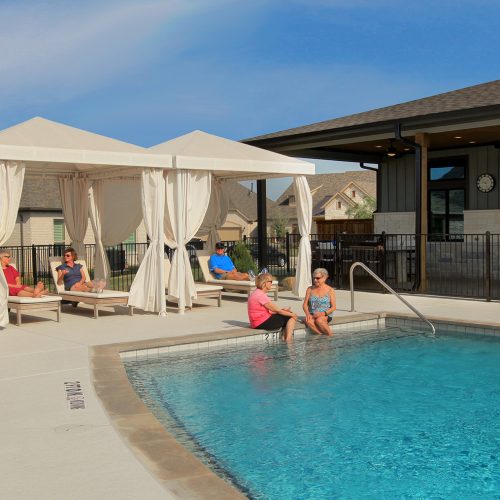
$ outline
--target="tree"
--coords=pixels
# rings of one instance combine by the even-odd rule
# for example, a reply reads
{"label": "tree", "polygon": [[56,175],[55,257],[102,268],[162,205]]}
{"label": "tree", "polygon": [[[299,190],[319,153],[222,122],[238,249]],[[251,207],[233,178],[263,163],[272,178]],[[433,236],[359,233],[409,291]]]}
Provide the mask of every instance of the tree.
{"label": "tree", "polygon": [[257,272],[257,268],[248,248],[243,242],[239,242],[234,245],[231,254],[231,258],[237,270],[241,272],[247,272],[250,270]]}
{"label": "tree", "polygon": [[348,208],[345,213],[348,218],[357,219],[371,219],[376,208],[376,199],[370,196],[366,196],[361,203],[357,203],[357,204],[353,206]]}
{"label": "tree", "polygon": [[272,220],[271,227],[274,232],[275,236],[279,238],[284,237],[286,234],[286,228],[289,220],[281,216],[278,216]]}

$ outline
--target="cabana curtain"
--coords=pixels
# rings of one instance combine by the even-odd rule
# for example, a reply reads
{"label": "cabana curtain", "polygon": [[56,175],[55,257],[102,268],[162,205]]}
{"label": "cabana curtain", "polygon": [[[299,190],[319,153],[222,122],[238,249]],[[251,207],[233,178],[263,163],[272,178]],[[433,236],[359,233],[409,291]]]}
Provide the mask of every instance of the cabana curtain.
{"label": "cabana curtain", "polygon": [[213,178],[212,187],[212,192],[206,214],[203,222],[198,232],[199,236],[204,236],[208,235],[206,246],[207,249],[214,249],[216,243],[219,239],[218,229],[223,225],[227,217],[229,205],[228,200],[227,189],[230,184],[223,182],[219,179]]}
{"label": "cabana curtain", "polygon": [[[0,245],[3,245],[10,237],[14,229],[19,207],[24,179],[25,169],[25,164],[14,161],[4,161],[0,160]],[[8,286],[3,272],[0,271],[0,327],[5,327],[9,321],[7,304],[8,298]]]}
{"label": "cabana curtain", "polygon": [[71,239],[71,244],[80,258],[85,258],[86,253],[85,250],[84,240],[88,224],[88,192],[90,185],[89,180],[85,177],[81,177],[77,176],[65,177],[59,178],[59,183],[63,213],[66,228]]}
{"label": "cabana curtain", "polygon": [[294,290],[295,296],[304,297],[307,289],[311,284],[311,249],[309,235],[311,230],[312,212],[312,196],[305,176],[298,176],[294,178],[294,185],[297,207],[298,226],[301,237],[299,247],[298,257],[296,267],[296,280]]}
{"label": "cabana curtain", "polygon": [[94,182],[89,192],[89,215],[94,234],[96,245],[95,268],[95,277],[108,279],[110,275],[110,268],[104,246],[117,245],[122,242],[136,230],[142,219],[141,200],[141,183],[136,179],[131,180],[102,180]]}
{"label": "cabana curtain", "polygon": [[144,169],[142,173],[141,186],[142,213],[146,231],[150,240],[150,243],[136,275],[130,289],[128,305],[142,309],[146,311],[157,312],[162,316],[166,315],[165,287],[163,267],[164,251],[164,222],[165,200],[165,183],[163,169]]}
{"label": "cabana curtain", "polygon": [[166,193],[167,215],[164,222],[166,243],[174,250],[168,288],[168,294],[178,299],[178,306],[181,313],[185,307],[192,307],[192,299],[197,297],[188,254],[185,246],[197,232],[201,225],[206,213],[210,198],[211,188],[211,174],[207,171],[174,170],[168,172],[166,186]]}

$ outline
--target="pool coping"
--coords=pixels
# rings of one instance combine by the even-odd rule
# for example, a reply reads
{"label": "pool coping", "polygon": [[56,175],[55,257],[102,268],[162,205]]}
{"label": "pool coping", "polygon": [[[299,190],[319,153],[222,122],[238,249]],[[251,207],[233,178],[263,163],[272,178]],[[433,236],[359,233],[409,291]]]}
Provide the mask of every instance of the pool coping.
{"label": "pool coping", "polygon": [[[187,335],[170,338],[160,338],[96,346],[89,347],[91,378],[96,394],[116,431],[143,465],[166,490],[180,498],[227,499],[238,499],[247,498],[244,494],[222,479],[177,441],[173,435],[168,432],[136,394],[127,377],[122,358],[127,353],[146,350],[158,357],[161,348],[199,343],[216,342],[233,339],[264,336],[262,331],[245,328],[236,328],[229,330]],[[376,313],[353,313],[347,316],[334,317],[333,325],[355,327],[365,323],[388,319],[403,320],[406,326],[423,325],[413,314],[378,312]],[[442,317],[432,317],[427,318],[442,329],[453,331],[465,329],[468,334],[490,334],[500,337],[500,323],[470,322]]]}

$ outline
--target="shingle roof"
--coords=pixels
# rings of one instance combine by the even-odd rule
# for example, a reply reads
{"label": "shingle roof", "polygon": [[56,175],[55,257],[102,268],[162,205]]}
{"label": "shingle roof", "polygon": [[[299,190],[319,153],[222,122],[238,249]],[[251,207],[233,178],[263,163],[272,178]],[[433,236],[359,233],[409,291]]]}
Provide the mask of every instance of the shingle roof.
{"label": "shingle roof", "polygon": [[20,203],[20,209],[35,209],[39,210],[43,209],[52,210],[62,209],[60,194],[57,180],[52,179],[34,178],[25,178]]}
{"label": "shingle roof", "polygon": [[324,206],[326,203],[331,197],[331,195],[327,195],[320,199],[319,200],[313,207],[313,208],[312,212],[313,216],[324,214]]}
{"label": "shingle roof", "polygon": [[276,138],[284,136],[294,135],[332,130],[380,122],[401,120],[409,118],[484,107],[500,105],[500,79],[490,82],[481,84],[403,103],[337,118],[251,138],[244,141],[249,143],[260,140]]}
{"label": "shingle roof", "polygon": [[[311,191],[314,191],[313,198],[313,205],[314,209],[318,210],[321,202],[325,204],[325,199],[329,199],[338,192],[341,192],[350,182],[354,182],[370,196],[376,197],[376,173],[372,171],[347,171],[349,172],[338,173],[320,174],[313,176],[306,176]],[[296,219],[296,206],[291,206],[287,203],[289,196],[294,194],[293,182],[289,187],[285,190],[272,207],[268,208],[268,215],[270,218],[281,217],[289,219]]]}
{"label": "shingle roof", "polygon": [[[252,191],[244,186],[237,182],[233,183],[227,184],[227,188],[229,195],[229,210],[236,210],[240,212],[250,221],[257,221],[257,199],[256,188]],[[273,200],[267,199],[267,210],[269,210],[274,204]]]}

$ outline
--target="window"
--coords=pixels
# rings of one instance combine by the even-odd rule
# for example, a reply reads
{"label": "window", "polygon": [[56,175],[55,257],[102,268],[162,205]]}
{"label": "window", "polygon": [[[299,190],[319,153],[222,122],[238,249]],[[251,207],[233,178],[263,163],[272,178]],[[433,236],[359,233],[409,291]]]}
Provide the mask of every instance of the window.
{"label": "window", "polygon": [[65,231],[64,220],[62,219],[54,219],[53,222],[53,231],[54,243],[60,243],[64,244],[65,242]]}
{"label": "window", "polygon": [[452,180],[465,179],[465,165],[456,165],[451,162],[446,162],[442,165],[431,166],[429,180],[432,181],[443,181]]}
{"label": "window", "polygon": [[352,190],[352,198],[355,198],[356,196],[356,191],[354,190]]}
{"label": "window", "polygon": [[465,184],[467,161],[465,157],[434,160],[429,163],[428,204],[429,219],[428,224],[428,230],[431,240],[460,241],[464,231],[464,211],[466,202],[465,193]]}
{"label": "window", "polygon": [[337,204],[337,209],[341,209],[342,207],[342,205],[340,201],[338,201]]}
{"label": "window", "polygon": [[136,234],[134,231],[127,239],[122,242],[125,244],[135,244],[136,242]]}

